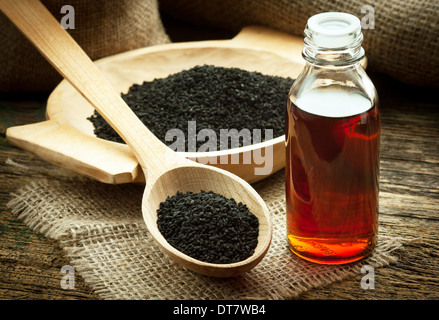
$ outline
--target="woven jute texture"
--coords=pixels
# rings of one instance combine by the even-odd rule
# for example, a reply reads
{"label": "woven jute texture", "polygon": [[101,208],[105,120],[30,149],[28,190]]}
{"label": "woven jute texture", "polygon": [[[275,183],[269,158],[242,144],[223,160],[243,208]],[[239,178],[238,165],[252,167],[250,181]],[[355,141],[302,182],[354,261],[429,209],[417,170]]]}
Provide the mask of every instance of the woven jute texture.
{"label": "woven jute texture", "polygon": [[[92,60],[122,52],[142,47],[170,42],[161,21],[156,0],[43,0],[42,2],[60,23],[67,12],[61,14],[61,8],[65,5],[70,5],[74,10],[74,29],[66,29]],[[4,14],[0,12],[0,92],[27,91],[47,91],[53,89],[56,84],[60,82],[62,78],[57,72],[41,55],[9,20]]]}
{"label": "woven jute texture", "polygon": [[[367,15],[373,12],[367,8],[373,7],[374,23],[374,29],[363,29],[364,38],[363,47],[365,48],[371,70],[382,72],[409,84],[439,87],[439,21],[437,17],[439,10],[439,0],[380,0],[368,2],[361,0],[306,0],[261,0],[257,1],[249,0],[212,0],[208,1],[198,0],[160,0],[160,5],[162,12],[181,20],[203,26],[209,26],[221,28],[237,32],[244,26],[256,24],[274,28],[293,34],[302,36],[308,18],[317,13],[332,11],[337,11],[350,13],[363,20],[371,28],[370,21]],[[366,4],[371,7],[363,8]]]}
{"label": "woven jute texture", "polygon": [[30,183],[15,193],[8,204],[14,214],[34,230],[58,241],[75,269],[102,299],[280,299],[294,298],[312,288],[321,287],[346,278],[361,276],[361,269],[365,264],[375,268],[384,267],[397,262],[396,250],[401,249],[403,244],[402,239],[380,236],[374,254],[361,261],[345,265],[319,265],[302,260],[289,251],[285,233],[284,172],[282,171],[254,185],[267,204],[271,213],[274,227],[272,244],[265,258],[254,268],[242,276],[224,279],[213,278],[201,275],[188,270],[169,259],[158,247],[147,231],[141,215],[141,204],[143,185],[108,185],[85,179],[63,179],[52,181],[41,180]]}

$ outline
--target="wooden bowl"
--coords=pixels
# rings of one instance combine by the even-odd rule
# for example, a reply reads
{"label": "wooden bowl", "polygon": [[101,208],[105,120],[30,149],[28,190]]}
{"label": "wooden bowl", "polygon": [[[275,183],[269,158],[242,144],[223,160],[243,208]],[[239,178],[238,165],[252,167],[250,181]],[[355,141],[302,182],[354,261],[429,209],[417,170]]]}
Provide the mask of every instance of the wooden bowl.
{"label": "wooden bowl", "polygon": [[[126,92],[133,84],[160,78],[199,65],[208,64],[225,67],[236,67],[250,71],[256,71],[269,75],[296,78],[302,69],[304,63],[301,54],[303,46],[303,38],[292,36],[288,34],[257,26],[251,26],[243,29],[237,36],[230,40],[220,40],[166,44],[134,50],[101,59],[94,62],[118,92]],[[126,145],[97,138],[93,132],[93,125],[87,118],[93,114],[94,108],[64,79],[51,94],[48,100],[46,114],[48,120],[40,123],[16,127],[8,128],[7,138],[10,143],[29,151],[51,163],[64,167],[102,182],[115,184],[134,182],[144,182],[144,177],[137,160]],[[249,146],[227,150],[210,152],[181,153],[187,158],[218,167],[233,173],[250,183],[260,180],[279,170],[285,166],[285,156],[284,135],[271,140]],[[272,152],[273,163],[256,163],[253,156],[255,152]],[[249,154],[252,161],[248,164],[243,164],[241,159]],[[238,157],[240,162],[232,161],[233,157]],[[265,166],[272,169],[261,170]]]}

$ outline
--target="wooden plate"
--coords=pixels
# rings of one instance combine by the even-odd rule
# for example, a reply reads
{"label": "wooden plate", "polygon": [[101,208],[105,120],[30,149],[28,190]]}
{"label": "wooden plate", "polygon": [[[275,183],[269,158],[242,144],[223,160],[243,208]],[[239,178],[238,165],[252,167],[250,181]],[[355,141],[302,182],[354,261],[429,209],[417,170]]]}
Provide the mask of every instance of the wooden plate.
{"label": "wooden plate", "polygon": [[[119,92],[126,92],[132,84],[163,77],[198,65],[209,64],[226,67],[237,67],[250,71],[258,71],[264,74],[296,78],[304,65],[301,55],[304,39],[258,26],[245,27],[234,39],[195,42],[175,43],[144,48],[104,58],[94,62]],[[8,128],[6,137],[10,143],[33,153],[49,162],[106,183],[115,183],[144,182],[143,174],[134,156],[126,145],[97,138],[94,134],[92,123],[87,119],[94,111],[92,106],[64,79],[51,94],[48,100],[46,114],[48,120],[40,123]],[[219,167],[231,172],[251,183],[263,179],[285,166],[284,135],[268,141],[240,148],[211,152],[181,153],[187,158]],[[249,155],[252,163],[244,164],[242,159]]]}

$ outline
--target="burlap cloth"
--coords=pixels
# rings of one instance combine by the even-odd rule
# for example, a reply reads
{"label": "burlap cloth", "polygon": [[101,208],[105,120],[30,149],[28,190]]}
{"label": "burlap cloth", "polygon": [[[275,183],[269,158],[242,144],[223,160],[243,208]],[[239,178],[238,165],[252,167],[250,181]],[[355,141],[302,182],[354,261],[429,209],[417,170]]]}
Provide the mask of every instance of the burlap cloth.
{"label": "burlap cloth", "polygon": [[[363,43],[369,63],[369,69],[383,73],[409,84],[439,87],[439,0],[378,0],[369,2],[362,0],[335,0],[331,1],[323,0],[239,0],[159,0],[161,11],[175,18],[201,26],[221,28],[231,31],[238,32],[243,26],[257,24],[281,30],[293,34],[302,36],[308,18],[315,14],[330,11],[339,11],[351,13],[361,19],[365,17],[370,11],[361,11],[366,4],[373,8],[374,22],[374,29],[363,29],[364,39]],[[366,16],[365,24],[368,20]]]}
{"label": "burlap cloth", "polygon": [[8,205],[14,214],[35,231],[58,241],[76,272],[80,274],[95,293],[103,299],[283,299],[294,298],[312,288],[321,287],[346,278],[358,277],[360,283],[362,266],[369,265],[375,268],[384,267],[397,262],[396,250],[401,248],[403,239],[379,236],[378,245],[373,254],[364,260],[346,265],[319,265],[302,260],[289,251],[285,233],[284,170],[254,185],[267,204],[271,212],[274,226],[272,244],[265,258],[254,269],[239,277],[224,279],[213,278],[197,274],[171,261],[158,247],[150,236],[144,224],[141,213],[142,185],[108,185],[82,178],[69,178],[54,180],[36,180],[14,193]]}
{"label": "burlap cloth", "polygon": [[[61,13],[61,9],[65,4],[74,7],[74,29],[66,29],[92,60],[93,60],[134,49],[169,42],[169,39],[165,31],[159,14],[157,0],[42,0],[42,2],[59,22],[66,14]],[[58,73],[41,55],[4,14],[0,10],[0,92],[41,91],[50,91],[63,79]]]}

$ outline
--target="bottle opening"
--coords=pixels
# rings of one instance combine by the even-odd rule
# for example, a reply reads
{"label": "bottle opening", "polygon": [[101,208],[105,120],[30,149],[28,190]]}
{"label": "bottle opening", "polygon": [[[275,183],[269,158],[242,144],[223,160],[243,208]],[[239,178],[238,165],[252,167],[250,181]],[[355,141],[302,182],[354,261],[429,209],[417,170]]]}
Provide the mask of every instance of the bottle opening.
{"label": "bottle opening", "polygon": [[357,41],[362,41],[361,24],[359,19],[353,15],[347,13],[337,12],[327,12],[312,16],[309,20],[305,32],[306,35],[316,47],[334,49],[346,47]]}

